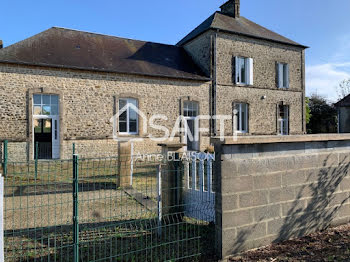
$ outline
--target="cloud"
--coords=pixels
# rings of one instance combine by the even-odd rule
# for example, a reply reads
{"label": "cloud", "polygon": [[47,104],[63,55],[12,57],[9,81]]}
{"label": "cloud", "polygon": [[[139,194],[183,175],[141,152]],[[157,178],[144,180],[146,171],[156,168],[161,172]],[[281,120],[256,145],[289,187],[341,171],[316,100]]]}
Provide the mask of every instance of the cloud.
{"label": "cloud", "polygon": [[341,63],[328,63],[310,66],[306,67],[306,91],[307,95],[310,95],[316,93],[325,97],[329,100],[333,102],[338,101],[338,96],[336,88],[342,80],[350,78],[350,62],[343,62]]}

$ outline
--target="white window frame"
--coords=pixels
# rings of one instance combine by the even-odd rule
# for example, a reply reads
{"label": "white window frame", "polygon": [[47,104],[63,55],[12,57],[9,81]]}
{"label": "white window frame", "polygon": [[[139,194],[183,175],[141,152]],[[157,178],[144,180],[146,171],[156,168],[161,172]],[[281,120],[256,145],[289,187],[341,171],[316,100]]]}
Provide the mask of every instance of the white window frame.
{"label": "white window frame", "polygon": [[[60,114],[59,109],[59,95],[53,94],[33,94],[32,107],[32,116],[35,118],[52,118],[52,116],[57,116]],[[43,111],[43,107],[46,106],[50,106],[50,111],[51,111],[49,115],[45,115],[42,113]],[[43,101],[43,96],[49,96],[50,98],[50,103],[48,104],[44,104]],[[36,95],[41,96],[41,100],[40,104],[35,103],[34,98],[34,96],[38,96]],[[41,107],[41,114],[35,115],[35,108],[36,106],[40,106]],[[52,114],[52,106],[57,106],[57,114]],[[57,97],[57,104],[53,103],[52,102],[52,98],[53,96]]]}
{"label": "white window frame", "polygon": [[[184,103],[183,107],[184,107],[183,111],[183,115],[184,117],[195,118],[199,115],[199,102],[195,101],[185,100]],[[190,111],[192,112],[192,116],[186,115],[185,112],[190,112]],[[194,113],[195,111],[195,115]]]}
{"label": "white window frame", "polygon": [[[34,122],[35,120],[46,119],[51,119],[52,137],[52,159],[59,159],[60,155],[60,121],[59,117],[60,113],[60,96],[56,94],[36,93],[34,93],[32,97],[32,129],[33,127],[32,136],[33,145],[32,152],[34,157],[35,146],[34,141],[35,134],[34,129]],[[43,110],[43,106],[47,106],[49,105],[51,107],[50,112],[51,110],[50,115],[46,115],[42,114]],[[41,108],[41,114],[37,115],[34,114],[35,110],[34,111],[35,106],[40,106]],[[44,104],[43,101],[43,96],[50,96],[50,103],[48,104]],[[40,104],[36,103],[35,102],[33,97],[37,95],[41,96],[41,102]],[[57,106],[57,112],[56,114],[52,114],[52,106]],[[57,97],[57,104],[52,102],[52,98],[53,96]]]}
{"label": "white window frame", "polygon": [[[236,84],[241,85],[253,85],[254,75],[254,69],[253,71],[254,65],[253,58],[249,58],[237,56],[236,58],[235,56],[235,80]],[[245,73],[244,71],[245,76],[245,80],[243,83],[242,78],[242,73],[240,69],[240,67],[242,64],[243,62],[245,67]]]}
{"label": "white window frame", "polygon": [[[235,133],[248,133],[249,127],[249,104],[247,103],[237,102],[239,103],[234,102],[236,103],[233,103],[233,116],[234,114],[233,121],[233,129]],[[238,131],[237,126],[237,115],[239,115],[239,121],[240,121],[239,125],[240,129]],[[242,117],[243,109],[243,107],[245,107],[245,115],[246,116]],[[244,120],[245,126],[245,130],[242,129],[242,124]],[[239,108],[237,111],[237,113],[235,113],[236,107],[237,105]]]}
{"label": "white window frame", "polygon": [[289,64],[285,63],[282,63],[278,62],[277,65],[277,80],[278,88],[287,89],[289,88]]}
{"label": "white window frame", "polygon": [[[130,106],[127,106],[126,113],[127,114],[126,123],[127,131],[125,132],[121,132],[120,129],[120,121],[118,118],[118,126],[119,134],[124,135],[136,135],[140,132],[138,132],[139,128],[139,119],[137,116],[136,121],[136,131],[134,132],[130,132]],[[130,105],[128,104],[134,105],[129,101],[135,101],[136,106],[138,109],[138,100],[134,98],[119,98],[118,103],[118,105],[120,105],[120,101],[122,100],[126,101],[126,105]],[[119,116],[120,118],[121,113],[119,112],[120,113]],[[137,112],[136,113],[138,116]],[[120,111],[120,108],[119,109]]]}
{"label": "white window frame", "polygon": [[285,117],[283,118],[280,117],[280,110],[278,109],[278,125],[279,131],[278,129],[278,134],[283,136],[288,135],[289,135],[289,106],[287,105],[283,105],[284,109],[284,111]]}

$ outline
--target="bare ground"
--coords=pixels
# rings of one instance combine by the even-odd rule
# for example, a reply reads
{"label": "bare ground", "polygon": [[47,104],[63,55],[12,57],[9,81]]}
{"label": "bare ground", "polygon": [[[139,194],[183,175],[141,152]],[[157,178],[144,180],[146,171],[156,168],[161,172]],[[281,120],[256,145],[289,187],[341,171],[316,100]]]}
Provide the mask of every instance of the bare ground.
{"label": "bare ground", "polygon": [[290,240],[245,252],[238,256],[229,258],[229,261],[240,262],[298,262],[302,261],[323,262],[334,261],[341,262],[350,261],[350,224],[331,228],[321,232],[312,234],[301,238]]}

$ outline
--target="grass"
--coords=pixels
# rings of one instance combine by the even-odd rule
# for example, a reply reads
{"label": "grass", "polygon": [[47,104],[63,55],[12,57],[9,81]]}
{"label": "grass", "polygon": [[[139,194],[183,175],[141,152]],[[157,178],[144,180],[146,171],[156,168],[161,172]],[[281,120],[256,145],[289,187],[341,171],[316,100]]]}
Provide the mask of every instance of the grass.
{"label": "grass", "polygon": [[[117,186],[118,172],[118,159],[114,158],[102,159],[79,160],[79,236],[80,242],[79,247],[80,261],[174,261],[178,259],[185,261],[193,261],[200,260],[200,254],[204,254],[204,261],[214,254],[212,241],[214,227],[205,222],[184,217],[181,212],[175,215],[164,216],[161,228],[162,234],[158,234],[157,210],[151,210],[147,209]],[[5,251],[6,261],[12,262],[23,261],[72,261],[73,251],[73,239],[72,212],[73,208],[72,189],[72,161],[39,161],[37,167],[32,163],[8,164],[8,174],[5,179]],[[157,180],[156,165],[135,165],[133,177],[133,188],[155,202],[157,195]]]}

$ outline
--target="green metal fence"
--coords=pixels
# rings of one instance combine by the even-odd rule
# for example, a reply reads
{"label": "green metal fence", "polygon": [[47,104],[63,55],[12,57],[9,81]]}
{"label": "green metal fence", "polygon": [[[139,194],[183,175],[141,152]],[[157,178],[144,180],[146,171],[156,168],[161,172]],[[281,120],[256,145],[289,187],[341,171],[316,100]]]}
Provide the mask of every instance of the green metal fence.
{"label": "green metal fence", "polygon": [[[182,183],[166,184],[166,176],[177,174],[184,175],[183,165],[176,165],[173,170],[166,165],[157,163],[133,163],[133,183],[130,187],[121,185],[120,171],[128,161],[121,161],[119,157],[80,159],[76,154],[71,159],[65,160],[14,162],[6,162],[6,171],[4,190],[4,217],[5,261],[169,261],[208,261],[214,254],[214,224],[184,216],[184,203],[179,195],[183,188]],[[2,165],[4,174],[4,157]],[[164,170],[160,177],[160,169]]]}

